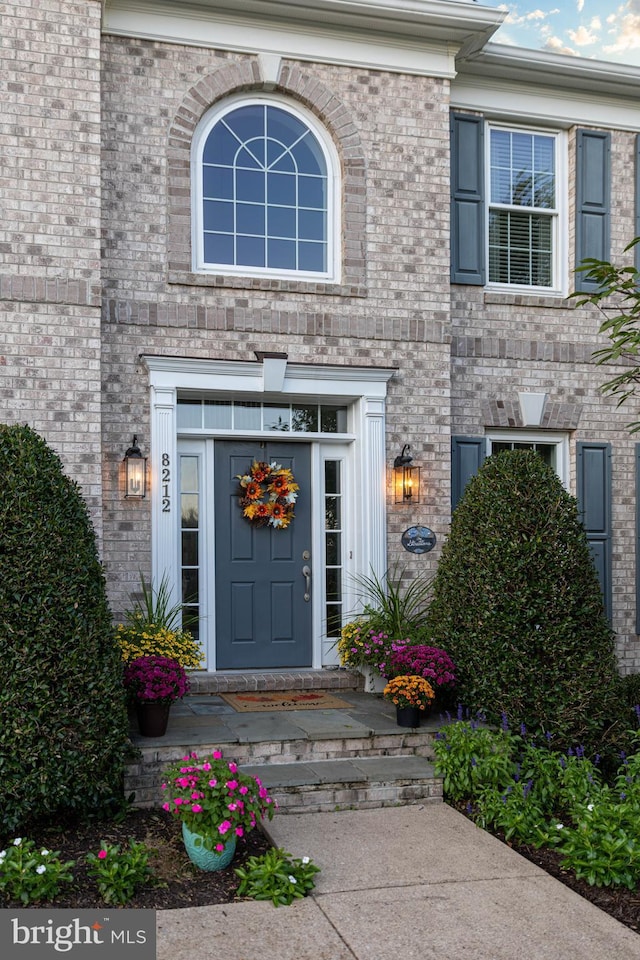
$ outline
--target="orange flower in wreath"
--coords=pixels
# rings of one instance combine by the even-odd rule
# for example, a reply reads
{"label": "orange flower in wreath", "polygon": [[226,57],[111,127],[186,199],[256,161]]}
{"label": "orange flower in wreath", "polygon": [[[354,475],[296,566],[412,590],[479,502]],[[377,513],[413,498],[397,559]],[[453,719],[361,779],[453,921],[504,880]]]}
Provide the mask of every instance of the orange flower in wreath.
{"label": "orange flower in wreath", "polygon": [[262,497],[264,493],[263,489],[260,483],[252,481],[253,482],[248,483],[245,492],[245,497],[250,500],[256,500]]}

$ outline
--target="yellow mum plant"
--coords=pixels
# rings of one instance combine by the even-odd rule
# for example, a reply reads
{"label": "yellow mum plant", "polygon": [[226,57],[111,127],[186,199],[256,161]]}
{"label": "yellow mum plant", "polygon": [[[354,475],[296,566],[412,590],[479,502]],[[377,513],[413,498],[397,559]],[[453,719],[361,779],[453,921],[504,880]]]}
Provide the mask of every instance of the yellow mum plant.
{"label": "yellow mum plant", "polygon": [[403,675],[391,679],[386,685],[383,692],[383,697],[401,708],[408,707],[417,707],[421,710],[425,710],[435,698],[435,693],[430,683],[422,677],[415,675]]}
{"label": "yellow mum plant", "polygon": [[120,624],[116,629],[116,641],[120,649],[123,660],[127,663],[142,656],[162,656],[176,661],[185,668],[199,669],[203,658],[201,649],[188,630],[171,630],[165,627],[145,622],[141,616],[134,621],[130,620],[125,624]]}
{"label": "yellow mum plant", "polygon": [[181,629],[179,622],[182,608],[181,604],[170,605],[170,594],[166,577],[162,580],[157,590],[147,585],[142,576],[143,603],[135,603],[133,610],[125,615],[125,623],[117,626],[115,636],[116,642],[120,648],[122,657],[126,664],[140,657],[149,656],[161,656],[176,661],[184,668],[197,669],[201,667],[203,652],[199,644],[188,630]]}

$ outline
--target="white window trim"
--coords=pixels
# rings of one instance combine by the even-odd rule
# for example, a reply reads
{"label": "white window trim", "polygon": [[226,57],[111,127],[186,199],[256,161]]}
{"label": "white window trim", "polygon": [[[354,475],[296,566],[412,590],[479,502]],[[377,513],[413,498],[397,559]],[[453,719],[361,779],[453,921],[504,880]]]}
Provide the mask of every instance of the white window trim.
{"label": "white window trim", "polygon": [[569,490],[569,437],[565,433],[549,431],[491,430],[486,437],[486,454],[491,455],[491,442],[535,443],[552,445],[556,447],[556,472],[565,489]]}
{"label": "white window trim", "polygon": [[[507,131],[541,135],[554,138],[556,142],[556,212],[553,216],[552,238],[553,246],[552,270],[553,274],[553,281],[550,287],[501,283],[487,280],[485,288],[491,290],[522,292],[532,295],[548,295],[565,297],[569,294],[567,261],[568,239],[568,175],[567,136],[565,131],[510,123],[500,123],[488,119],[485,126],[485,193],[486,199],[484,243],[487,278],[489,273],[489,222],[491,205],[491,164],[490,141],[491,130],[501,129]],[[525,212],[530,208],[522,208]]]}
{"label": "white window trim", "polygon": [[[339,157],[334,144],[327,131],[312,113],[303,106],[277,94],[263,94],[256,96],[238,94],[227,98],[207,111],[199,123],[192,140],[191,161],[191,191],[193,271],[204,275],[221,275],[288,280],[341,283],[340,243],[341,227],[341,182]],[[206,264],[204,260],[203,207],[201,167],[205,143],[212,128],[221,118],[234,109],[245,105],[274,105],[289,112],[310,128],[322,149],[327,167],[327,272],[317,272],[264,268],[224,264]]]}

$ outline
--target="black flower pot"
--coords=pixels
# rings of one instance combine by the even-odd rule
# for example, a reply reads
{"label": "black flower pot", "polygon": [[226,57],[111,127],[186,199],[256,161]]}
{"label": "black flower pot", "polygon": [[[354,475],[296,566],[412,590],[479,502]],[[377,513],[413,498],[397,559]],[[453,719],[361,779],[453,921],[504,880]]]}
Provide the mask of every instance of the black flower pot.
{"label": "black flower pot", "polygon": [[149,737],[160,737],[164,735],[167,729],[171,704],[170,702],[148,701],[138,701],[136,704],[136,709],[139,731],[142,736]]}
{"label": "black flower pot", "polygon": [[413,706],[401,707],[396,707],[397,725],[408,728],[416,728],[420,726],[420,720],[422,711],[417,707]]}

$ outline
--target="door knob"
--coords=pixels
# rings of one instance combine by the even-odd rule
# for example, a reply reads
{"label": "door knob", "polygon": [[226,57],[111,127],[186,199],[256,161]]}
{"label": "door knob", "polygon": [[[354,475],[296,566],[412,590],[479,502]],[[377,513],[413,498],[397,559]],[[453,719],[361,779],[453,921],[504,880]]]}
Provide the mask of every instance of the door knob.
{"label": "door knob", "polygon": [[305,589],[304,600],[308,602],[311,598],[311,569],[308,565],[304,565],[302,569],[302,574],[305,578]]}

